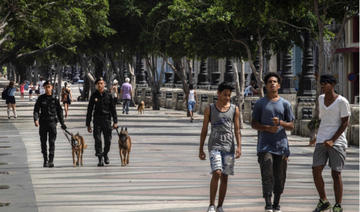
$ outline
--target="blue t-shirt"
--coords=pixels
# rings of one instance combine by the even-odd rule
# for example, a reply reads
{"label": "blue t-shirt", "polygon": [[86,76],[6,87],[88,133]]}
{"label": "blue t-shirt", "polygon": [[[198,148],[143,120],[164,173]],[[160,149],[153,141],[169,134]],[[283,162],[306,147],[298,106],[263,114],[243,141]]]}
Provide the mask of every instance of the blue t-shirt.
{"label": "blue t-shirt", "polygon": [[[281,97],[275,102],[273,102],[266,97],[263,97],[256,102],[253,109],[252,118],[258,122],[263,125],[274,125],[272,119],[273,117],[277,117],[281,120],[288,122],[294,121],[294,116],[291,108],[291,104],[286,100]],[[280,126],[278,131],[276,133],[272,133],[264,131],[258,131],[258,137],[257,152],[267,152],[272,153],[278,155],[285,155],[289,157],[290,153],[287,136],[284,128]]]}

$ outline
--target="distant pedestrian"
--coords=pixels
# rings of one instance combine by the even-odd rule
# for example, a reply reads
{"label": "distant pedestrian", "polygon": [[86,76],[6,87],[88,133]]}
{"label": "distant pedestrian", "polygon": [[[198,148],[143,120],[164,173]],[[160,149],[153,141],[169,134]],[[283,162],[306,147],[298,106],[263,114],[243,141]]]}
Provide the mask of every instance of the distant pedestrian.
{"label": "distant pedestrian", "polygon": [[[217,102],[209,105],[204,112],[204,117],[200,140],[199,157],[201,160],[205,160],[206,156],[205,152],[203,150],[204,145],[207,134],[209,121],[211,124],[211,131],[208,143],[208,147],[210,162],[212,176],[210,184],[210,204],[208,208],[208,212],[215,212],[215,200],[218,187],[218,183],[220,180],[220,185],[218,203],[216,210],[216,212],[223,212],[223,204],[227,189],[228,175],[234,175],[234,162],[235,158],[239,158],[241,154],[241,139],[239,119],[240,114],[238,107],[230,103],[231,92],[234,88],[231,84],[223,82],[218,87],[217,93],[218,97]],[[234,137],[235,137],[237,144],[235,150]]]}
{"label": "distant pedestrian", "polygon": [[16,107],[15,93],[17,90],[17,88],[15,86],[13,81],[10,81],[10,82],[7,88],[7,94],[6,98],[7,110],[8,119],[10,119],[10,113],[11,109],[12,109],[15,120],[17,118]]}
{"label": "distant pedestrian", "polygon": [[322,176],[322,172],[328,160],[331,168],[331,173],[333,180],[334,190],[336,203],[333,208],[332,212],[342,212],[343,210],[341,206],[342,201],[343,187],[341,172],[344,167],[346,156],[347,141],[345,133],[349,120],[351,114],[350,107],[348,100],[335,92],[334,88],[337,82],[336,78],[331,75],[322,75],[320,79],[321,88],[324,94],[320,95],[318,99],[319,107],[319,117],[321,121],[317,134],[315,150],[313,156],[313,176],[316,187],[320,197],[318,204],[314,212],[318,212],[327,210],[331,208],[331,205],[326,197],[324,181]]}
{"label": "distant pedestrian", "polygon": [[45,94],[45,90],[43,85],[45,81],[42,76],[41,78],[40,76],[40,79],[37,84],[38,84],[38,94],[40,95]]}
{"label": "distant pedestrian", "polygon": [[244,92],[244,96],[254,96],[258,94],[258,91],[256,81],[251,81],[250,85],[249,86],[245,88]]}
{"label": "distant pedestrian", "polygon": [[117,104],[118,100],[118,95],[119,97],[118,92],[118,81],[115,79],[114,78],[113,84],[111,89],[111,93],[115,104]]}
{"label": "distant pedestrian", "polygon": [[32,96],[34,92],[35,88],[32,82],[30,82],[29,89],[29,101],[32,101],[33,96],[32,98]]}
{"label": "distant pedestrian", "polygon": [[195,109],[196,101],[197,97],[196,92],[192,84],[190,84],[189,87],[189,92],[190,93],[186,94],[186,99],[188,103],[188,109],[190,116],[190,122],[193,122],[194,118],[193,117],[193,113]]}
{"label": "distant pedestrian", "polygon": [[[294,129],[294,116],[289,102],[283,98],[279,96],[278,91],[280,89],[281,79],[277,73],[269,72],[264,78],[265,85],[267,92],[266,96],[260,99],[255,103],[252,115],[252,127],[258,131],[257,154],[261,172],[263,196],[265,200],[265,212],[280,212],[280,197],[283,192],[286,179],[287,161],[290,154],[289,146],[287,136],[285,130],[290,131]],[[274,200],[272,204],[272,193],[274,193]]]}
{"label": "distant pedestrian", "polygon": [[20,89],[21,99],[24,99],[25,86],[25,82],[22,82],[20,85]]}
{"label": "distant pedestrian", "polygon": [[129,112],[130,100],[131,102],[132,96],[132,87],[130,83],[129,84],[130,80],[129,78],[125,78],[125,82],[123,83],[121,87],[120,96],[122,97],[123,105],[123,110],[122,112],[124,115],[125,111],[127,115]]}
{"label": "distant pedestrian", "polygon": [[[117,119],[116,106],[113,101],[111,94],[105,90],[105,83],[102,77],[95,81],[96,91],[91,95],[88,106],[87,111],[86,124],[89,133],[93,132],[93,134],[95,141],[95,147],[96,155],[99,159],[98,166],[104,166],[104,162],[108,165],[110,162],[108,156],[110,149],[112,133],[112,129],[117,128]],[[102,148],[101,133],[104,137],[104,151]],[[93,117],[93,126],[94,130],[92,130],[91,125],[91,121]],[[113,125],[111,128],[111,117],[113,120]]]}
{"label": "distant pedestrian", "polygon": [[70,88],[67,83],[68,82],[65,82],[61,92],[61,101],[63,102],[65,113],[65,118],[67,118],[69,109],[69,105],[71,104],[72,100],[72,93]]}
{"label": "distant pedestrian", "polygon": [[[45,94],[39,96],[35,104],[34,109],[33,115],[35,126],[39,127],[39,131],[41,144],[41,151],[43,155],[44,162],[42,167],[54,167],[54,163],[55,143],[57,132],[56,128],[57,122],[60,122],[62,129],[66,130],[66,125],[64,124],[63,111],[61,107],[60,102],[57,96],[53,95],[53,87],[49,80],[43,83]],[[47,153],[47,140],[49,144],[49,156]]]}

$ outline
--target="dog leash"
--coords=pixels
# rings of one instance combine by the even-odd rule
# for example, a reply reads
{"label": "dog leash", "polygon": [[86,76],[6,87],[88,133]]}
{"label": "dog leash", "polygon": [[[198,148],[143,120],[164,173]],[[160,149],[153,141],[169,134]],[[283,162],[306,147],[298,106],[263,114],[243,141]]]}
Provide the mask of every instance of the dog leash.
{"label": "dog leash", "polygon": [[120,135],[120,134],[118,130],[119,127],[117,127],[116,129],[115,127],[115,129],[117,133],[119,137]]}
{"label": "dog leash", "polygon": [[[71,146],[75,146],[74,142],[72,142],[72,139],[71,139],[73,135],[73,134],[68,131],[65,129],[63,129],[64,134],[68,141]],[[71,136],[71,138],[68,137]]]}

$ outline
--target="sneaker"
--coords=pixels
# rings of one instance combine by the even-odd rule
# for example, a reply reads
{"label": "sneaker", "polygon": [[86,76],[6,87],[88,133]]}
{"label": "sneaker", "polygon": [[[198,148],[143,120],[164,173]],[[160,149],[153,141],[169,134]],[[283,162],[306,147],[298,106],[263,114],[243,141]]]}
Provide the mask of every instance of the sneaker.
{"label": "sneaker", "polygon": [[266,205],[265,208],[265,212],[273,212],[273,207],[270,205]]}
{"label": "sneaker", "polygon": [[332,211],[335,212],[343,212],[343,209],[342,209],[340,204],[336,203],[334,206]]}
{"label": "sneaker", "polygon": [[273,212],[281,212],[280,205],[273,205]]}
{"label": "sneaker", "polygon": [[214,205],[210,205],[208,208],[207,212],[217,212],[215,210],[215,206]]}
{"label": "sneaker", "polygon": [[221,207],[223,206],[219,206],[218,208],[217,206],[216,212],[224,212],[223,208]]}
{"label": "sneaker", "polygon": [[328,200],[324,201],[323,202],[320,198],[319,201],[317,205],[317,206],[313,212],[319,212],[327,210],[331,208],[331,206]]}

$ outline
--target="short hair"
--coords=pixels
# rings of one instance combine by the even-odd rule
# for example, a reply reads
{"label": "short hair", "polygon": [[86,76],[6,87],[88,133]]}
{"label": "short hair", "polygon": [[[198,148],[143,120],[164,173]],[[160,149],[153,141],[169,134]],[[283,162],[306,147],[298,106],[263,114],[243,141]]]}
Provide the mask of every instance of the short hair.
{"label": "short hair", "polygon": [[127,76],[127,78],[125,78],[125,82],[130,82],[130,80]]}
{"label": "short hair", "polygon": [[194,88],[193,84],[189,84],[189,88],[190,90]]}
{"label": "short hair", "polygon": [[321,75],[320,79],[320,83],[324,83],[337,84],[337,82],[336,78],[332,75],[326,74],[322,75]]}
{"label": "short hair", "polygon": [[227,82],[221,82],[223,83],[219,84],[217,91],[221,92],[226,89],[230,89],[228,90],[232,91],[234,90],[234,87],[231,83]]}
{"label": "short hair", "polygon": [[268,79],[272,77],[276,77],[278,81],[278,82],[280,85],[282,80],[279,74],[274,72],[270,72],[266,74],[264,78],[264,83],[267,84]]}

